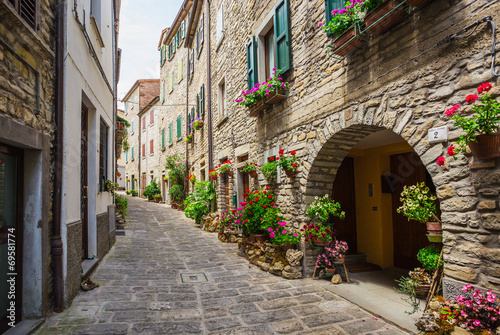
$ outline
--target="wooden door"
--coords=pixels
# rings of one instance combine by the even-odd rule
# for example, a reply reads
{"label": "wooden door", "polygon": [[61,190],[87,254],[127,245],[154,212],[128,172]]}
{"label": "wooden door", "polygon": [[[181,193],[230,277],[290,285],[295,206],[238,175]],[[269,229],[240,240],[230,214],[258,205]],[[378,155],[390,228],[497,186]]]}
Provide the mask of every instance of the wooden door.
{"label": "wooden door", "polygon": [[[250,178],[248,173],[242,173],[243,192],[244,193],[248,190],[250,189]],[[246,200],[242,199],[238,202],[244,201]]]}
{"label": "wooden door", "polygon": [[230,173],[223,173],[222,176],[223,176],[224,190],[224,199],[225,209],[227,212],[230,208],[230,197],[229,182],[229,178],[228,174]]}
{"label": "wooden door", "polygon": [[[23,151],[19,149],[7,146],[0,145],[0,270],[0,297],[0,333],[2,333],[11,327],[14,323],[20,322],[22,317],[22,283],[23,217]],[[13,314],[8,310],[14,302],[14,311],[12,312],[16,319],[10,319],[7,317]]]}
{"label": "wooden door", "polygon": [[82,230],[82,249],[81,256],[83,260],[88,258],[88,253],[88,110],[86,106],[82,104],[81,115],[81,186],[81,208]]}
{"label": "wooden door", "polygon": [[[426,225],[413,221],[409,221],[403,214],[397,213],[397,208],[401,206],[400,195],[405,185],[410,186],[420,182],[426,181],[426,170],[417,154],[414,152],[394,155],[391,155],[390,159],[391,171],[392,208],[393,226],[394,254],[394,266],[410,270],[420,265],[416,258],[416,256],[419,250],[429,244],[426,234]],[[429,180],[427,184],[432,190],[433,186],[428,184],[433,182]]]}
{"label": "wooden door", "polygon": [[352,254],[357,253],[356,211],[355,194],[354,165],[354,159],[351,157],[346,157],[337,171],[336,177],[333,186],[331,196],[334,200],[340,203],[342,209],[346,214],[344,220],[337,218],[332,218],[331,222],[334,222],[334,228],[336,231],[336,236],[338,240],[347,241],[349,248],[349,253]]}

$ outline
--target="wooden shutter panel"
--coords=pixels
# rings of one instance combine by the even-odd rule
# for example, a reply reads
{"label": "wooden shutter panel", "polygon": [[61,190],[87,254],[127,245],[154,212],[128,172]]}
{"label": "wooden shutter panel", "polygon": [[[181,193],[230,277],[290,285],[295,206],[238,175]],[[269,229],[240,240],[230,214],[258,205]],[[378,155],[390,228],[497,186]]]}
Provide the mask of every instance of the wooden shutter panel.
{"label": "wooden shutter panel", "polygon": [[[194,121],[195,115],[195,111],[194,107],[192,107],[191,112],[191,121]],[[193,127],[191,126],[191,122],[190,124],[190,132],[193,132]]]}
{"label": "wooden shutter panel", "polygon": [[190,71],[192,75],[194,72],[194,48],[191,53],[191,57],[190,62],[191,62]]}
{"label": "wooden shutter panel", "polygon": [[196,115],[199,119],[200,117],[200,97],[198,93],[196,99]]}
{"label": "wooden shutter panel", "polygon": [[154,110],[150,111],[150,124],[153,124],[154,122],[154,111],[152,111]]}
{"label": "wooden shutter panel", "polygon": [[165,99],[165,85],[164,81],[161,85],[161,102],[163,103]]}
{"label": "wooden shutter panel", "polygon": [[134,160],[134,147],[132,147],[131,150],[131,159]]}
{"label": "wooden shutter panel", "polygon": [[204,13],[202,13],[200,21],[200,44],[202,44],[204,40]]}
{"label": "wooden shutter panel", "polygon": [[160,50],[160,66],[163,65],[163,59],[164,61],[163,56],[163,45]]}
{"label": "wooden shutter panel", "polygon": [[185,37],[185,20],[183,20],[181,24],[181,38],[184,39]]}
{"label": "wooden shutter panel", "polygon": [[168,59],[170,60],[172,56],[171,44],[169,44],[168,47]]}
{"label": "wooden shutter panel", "polygon": [[345,0],[325,0],[325,12],[326,24],[328,24],[331,20],[332,17],[331,12],[335,9],[339,9],[344,7],[345,5]]}
{"label": "wooden shutter panel", "polygon": [[204,85],[203,83],[200,89],[200,113],[203,118],[204,114]]}
{"label": "wooden shutter panel", "polygon": [[171,144],[173,141],[173,128],[172,130],[173,126],[171,122],[169,125],[169,143]]}
{"label": "wooden shutter panel", "polygon": [[287,71],[291,68],[291,55],[290,51],[291,47],[290,36],[290,32],[289,25],[290,27],[289,16],[289,0],[282,0],[275,6],[274,21],[275,47],[276,61],[276,68],[281,70],[281,73],[285,73]]}
{"label": "wooden shutter panel", "polygon": [[249,91],[252,87],[254,87],[257,82],[258,79],[257,74],[257,53],[256,46],[255,37],[252,37],[248,43],[247,46],[247,79],[248,87]]}
{"label": "wooden shutter panel", "polygon": [[164,148],[165,148],[165,129],[162,129],[161,138],[161,147]]}
{"label": "wooden shutter panel", "polygon": [[126,151],[125,154],[126,158],[125,156],[126,159],[126,162],[128,162],[128,151]]}
{"label": "wooden shutter panel", "polygon": [[145,144],[142,144],[142,157],[145,157]]}
{"label": "wooden shutter panel", "polygon": [[182,137],[181,126],[181,117],[180,115],[177,119],[177,137],[178,139]]}
{"label": "wooden shutter panel", "polygon": [[150,140],[150,153],[152,154],[154,151],[154,147],[153,140]]}

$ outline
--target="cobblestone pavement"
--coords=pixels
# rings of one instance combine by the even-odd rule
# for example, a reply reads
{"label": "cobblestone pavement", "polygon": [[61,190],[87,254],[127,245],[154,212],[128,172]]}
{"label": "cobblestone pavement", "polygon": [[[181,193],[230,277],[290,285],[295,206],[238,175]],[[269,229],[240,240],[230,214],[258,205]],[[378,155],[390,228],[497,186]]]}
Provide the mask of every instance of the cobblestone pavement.
{"label": "cobblestone pavement", "polygon": [[205,232],[196,227],[190,219],[185,218],[183,212],[172,210],[167,206],[129,197],[129,219],[125,230],[127,236],[117,236],[116,244],[99,266],[93,278],[101,286],[91,291],[79,293],[69,309],[63,313],[50,316],[37,334],[235,334],[374,334],[407,334],[401,330],[318,286],[311,279],[287,280],[264,272],[248,263],[246,259],[236,255],[237,248],[235,244],[219,243],[216,234]]}

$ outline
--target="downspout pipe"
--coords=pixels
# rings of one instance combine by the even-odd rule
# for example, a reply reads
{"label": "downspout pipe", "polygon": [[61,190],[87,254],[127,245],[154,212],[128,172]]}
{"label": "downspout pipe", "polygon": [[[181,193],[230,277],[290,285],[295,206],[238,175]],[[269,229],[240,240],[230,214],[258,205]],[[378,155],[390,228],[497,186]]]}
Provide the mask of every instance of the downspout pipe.
{"label": "downspout pipe", "polygon": [[[188,124],[189,116],[189,92],[190,70],[189,49],[185,48],[187,53],[187,57],[184,59],[187,59],[187,68],[186,75],[187,73],[186,88],[186,134],[189,133],[190,125]],[[186,174],[190,173],[189,172],[189,144],[187,141],[185,144],[185,164]],[[187,190],[187,186],[189,185],[187,178],[185,178],[184,185],[184,192],[186,196],[188,194]]]}
{"label": "downspout pipe", "polygon": [[213,161],[213,140],[212,117],[212,90],[211,83],[212,85],[211,74],[211,62],[210,53],[211,49],[210,44],[210,0],[206,0],[206,20],[207,42],[207,85],[207,90],[208,108],[207,112],[208,116],[208,125],[207,123],[208,131],[208,149],[209,171],[213,169],[214,164]]}
{"label": "downspout pipe", "polygon": [[62,208],[62,191],[63,169],[64,107],[64,5],[64,1],[58,1],[56,30],[57,28],[56,55],[56,108],[55,112],[56,120],[55,143],[55,163],[54,186],[53,230],[51,240],[51,250],[53,262],[54,298],[54,311],[58,313],[63,312],[63,296],[64,292],[63,275],[63,246],[61,236]]}

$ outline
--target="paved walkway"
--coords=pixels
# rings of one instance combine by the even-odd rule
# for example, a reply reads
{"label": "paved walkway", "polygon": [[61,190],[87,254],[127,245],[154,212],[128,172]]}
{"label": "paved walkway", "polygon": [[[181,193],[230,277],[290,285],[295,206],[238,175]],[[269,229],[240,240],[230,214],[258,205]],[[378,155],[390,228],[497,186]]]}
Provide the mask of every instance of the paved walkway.
{"label": "paved walkway", "polygon": [[167,206],[129,197],[129,217],[125,236],[117,236],[116,244],[100,265],[93,278],[101,287],[89,292],[80,292],[69,309],[63,313],[50,316],[37,334],[233,334],[241,335],[250,334],[381,334],[388,335],[405,333],[396,327],[374,316],[326,290],[315,281],[308,279],[290,281],[264,272],[248,263],[245,259],[236,255],[237,248],[235,244],[220,243],[215,234],[202,231],[194,225],[193,221],[184,217],[184,213],[171,209]]}

